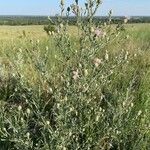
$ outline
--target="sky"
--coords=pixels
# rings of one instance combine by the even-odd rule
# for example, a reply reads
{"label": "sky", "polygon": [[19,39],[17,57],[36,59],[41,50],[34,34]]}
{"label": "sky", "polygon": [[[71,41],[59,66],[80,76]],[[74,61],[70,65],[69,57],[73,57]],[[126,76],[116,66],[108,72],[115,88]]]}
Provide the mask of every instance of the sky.
{"label": "sky", "polygon": [[[59,13],[59,1],[61,0],[0,0],[0,15],[42,15],[46,16],[55,15]],[[103,0],[103,3],[99,9],[96,15],[100,15],[104,16],[107,15],[108,12],[111,8],[113,11],[113,15],[116,16],[150,16],[150,0]],[[73,3],[75,1],[73,0],[65,0],[66,2],[66,7]],[[82,6],[86,0],[79,0]]]}

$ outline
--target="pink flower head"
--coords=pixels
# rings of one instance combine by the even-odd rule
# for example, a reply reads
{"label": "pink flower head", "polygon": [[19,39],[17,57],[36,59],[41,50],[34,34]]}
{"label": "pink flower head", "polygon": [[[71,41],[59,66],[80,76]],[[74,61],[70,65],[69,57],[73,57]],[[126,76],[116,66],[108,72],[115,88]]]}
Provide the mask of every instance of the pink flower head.
{"label": "pink flower head", "polygon": [[104,32],[100,29],[97,28],[95,31],[95,32],[96,37],[105,37],[106,36],[106,32]]}
{"label": "pink flower head", "polygon": [[101,34],[101,30],[98,29],[98,27],[95,31],[95,35],[98,36],[102,35]]}

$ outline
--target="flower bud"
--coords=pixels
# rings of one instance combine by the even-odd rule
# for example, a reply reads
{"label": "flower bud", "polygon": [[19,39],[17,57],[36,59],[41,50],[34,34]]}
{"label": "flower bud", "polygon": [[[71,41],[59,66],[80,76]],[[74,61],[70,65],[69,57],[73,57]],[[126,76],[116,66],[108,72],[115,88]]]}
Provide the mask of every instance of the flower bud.
{"label": "flower bud", "polygon": [[28,115],[29,114],[31,113],[31,112],[29,108],[28,107],[26,111]]}
{"label": "flower bud", "polygon": [[68,6],[67,11],[70,12],[70,7],[69,8]]}
{"label": "flower bud", "polygon": [[61,28],[63,28],[63,24],[61,22],[60,27]]}
{"label": "flower bud", "polygon": [[88,74],[88,70],[86,68],[84,71],[84,75],[87,76]]}
{"label": "flower bud", "polygon": [[50,125],[50,121],[46,121],[46,124],[49,125]]}
{"label": "flower bud", "polygon": [[78,4],[78,0],[75,0],[76,4]]}
{"label": "flower bud", "polygon": [[19,105],[18,107],[18,111],[21,111],[22,110],[22,106]]}
{"label": "flower bud", "polygon": [[96,0],[97,5],[101,3],[101,0]]}
{"label": "flower bud", "polygon": [[91,27],[90,31],[93,33],[95,31],[94,28],[95,27]]}
{"label": "flower bud", "polygon": [[27,132],[26,135],[28,139],[30,138],[30,134],[31,133]]}
{"label": "flower bud", "polygon": [[64,4],[64,0],[61,0],[60,4],[63,6]]}

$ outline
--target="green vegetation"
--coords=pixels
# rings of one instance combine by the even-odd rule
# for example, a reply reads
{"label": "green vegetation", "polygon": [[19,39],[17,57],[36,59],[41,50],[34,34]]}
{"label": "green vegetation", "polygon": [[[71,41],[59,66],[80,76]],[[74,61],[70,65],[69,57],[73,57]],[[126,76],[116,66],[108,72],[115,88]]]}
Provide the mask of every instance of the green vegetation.
{"label": "green vegetation", "polygon": [[[44,26],[17,26],[13,27],[7,26],[0,27],[0,150],[148,150],[150,146],[150,64],[150,24],[111,25],[111,10],[109,19],[104,23],[95,24],[92,17],[92,12],[98,8],[101,2],[95,0],[92,6],[88,2],[86,11],[87,19],[83,21],[80,17],[80,11],[77,0],[73,10],[75,10],[77,26],[69,26],[67,22],[60,17],[58,21],[54,19],[55,25],[59,32],[55,32],[48,36],[44,31]],[[64,5],[62,0],[62,14]]]}
{"label": "green vegetation", "polygon": [[[49,21],[47,16],[0,16],[0,25],[9,25],[13,26],[22,25],[20,26],[29,25],[45,25],[49,24]],[[150,17],[142,16],[144,17],[139,16],[138,18],[138,16],[134,16],[130,18],[129,23],[150,23]],[[69,24],[71,25],[75,25],[76,23],[76,18],[72,16],[69,16],[69,18],[67,17],[62,18],[66,21],[68,20]],[[121,16],[115,16],[113,17],[112,18],[112,23],[118,24],[116,23],[121,22],[122,22],[125,17],[123,16],[119,17]],[[95,23],[101,22],[105,22],[107,19],[107,17],[105,16],[98,17],[100,16],[98,16],[93,18]],[[57,20],[57,16],[53,16],[51,17],[53,20]]]}

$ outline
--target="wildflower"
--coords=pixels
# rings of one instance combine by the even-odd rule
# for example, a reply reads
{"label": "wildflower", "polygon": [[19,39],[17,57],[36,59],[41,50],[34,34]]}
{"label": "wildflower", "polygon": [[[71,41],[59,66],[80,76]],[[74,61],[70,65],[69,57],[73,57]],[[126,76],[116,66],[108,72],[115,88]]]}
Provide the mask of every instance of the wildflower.
{"label": "wildflower", "polygon": [[75,71],[73,71],[73,79],[76,80],[79,78],[79,73],[78,69]]}
{"label": "wildflower", "polygon": [[103,34],[102,30],[101,30],[97,28],[95,31],[95,36],[98,37],[103,36]]}
{"label": "wildflower", "polygon": [[19,112],[20,111],[22,110],[22,106],[19,105],[18,108]]}
{"label": "wildflower", "polygon": [[102,63],[101,59],[97,58],[95,58],[93,62],[95,66],[96,67],[97,67]]}

